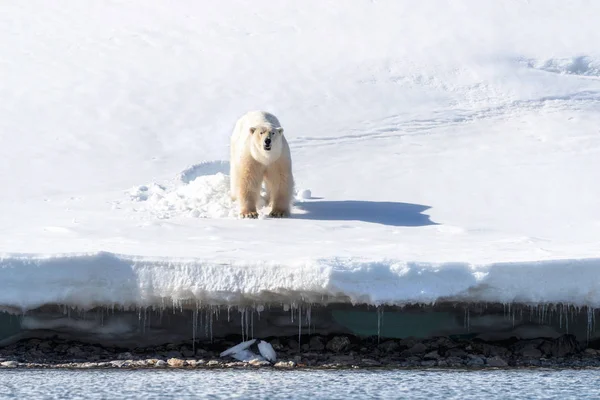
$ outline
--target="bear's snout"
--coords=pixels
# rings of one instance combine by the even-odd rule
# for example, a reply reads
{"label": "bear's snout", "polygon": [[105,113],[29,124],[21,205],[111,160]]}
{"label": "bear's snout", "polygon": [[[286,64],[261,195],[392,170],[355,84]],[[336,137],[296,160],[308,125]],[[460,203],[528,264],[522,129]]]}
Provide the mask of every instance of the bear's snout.
{"label": "bear's snout", "polygon": [[266,138],[264,141],[264,149],[266,150],[270,150],[271,146],[271,140],[270,138]]}

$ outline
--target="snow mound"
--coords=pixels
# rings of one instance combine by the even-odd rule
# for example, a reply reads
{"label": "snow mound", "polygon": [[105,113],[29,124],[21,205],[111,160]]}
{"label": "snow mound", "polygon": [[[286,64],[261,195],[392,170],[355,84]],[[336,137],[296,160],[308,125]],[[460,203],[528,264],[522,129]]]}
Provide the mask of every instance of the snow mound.
{"label": "snow mound", "polygon": [[542,60],[526,60],[527,66],[530,68],[538,69],[543,71],[565,75],[573,75],[599,77],[600,75],[600,60],[585,55],[568,58],[553,58]]}
{"label": "snow mound", "polygon": [[132,201],[144,203],[138,210],[149,212],[162,219],[167,219],[179,216],[188,216],[196,218],[234,218],[236,214],[236,207],[229,194],[229,176],[219,172],[213,175],[198,176],[193,180],[186,184],[169,189],[155,183],[132,188],[129,192]]}
{"label": "snow mound", "polygon": [[192,165],[180,173],[179,176],[180,181],[184,183],[189,183],[193,181],[197,178],[202,176],[213,175],[220,173],[229,175],[230,162],[226,161],[219,160],[217,161],[207,161]]}

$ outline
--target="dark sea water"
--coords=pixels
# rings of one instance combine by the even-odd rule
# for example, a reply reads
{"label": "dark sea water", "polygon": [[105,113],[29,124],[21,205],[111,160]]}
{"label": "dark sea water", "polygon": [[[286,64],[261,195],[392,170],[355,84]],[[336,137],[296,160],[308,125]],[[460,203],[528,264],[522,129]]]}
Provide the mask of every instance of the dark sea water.
{"label": "dark sea water", "polygon": [[600,370],[543,370],[450,371],[446,370],[374,371],[349,370],[335,371],[212,370],[139,370],[135,371],[105,370],[70,371],[66,370],[0,370],[0,399],[193,399],[203,398],[216,399],[234,398],[245,399],[362,399],[366,398],[401,399],[600,399]]}

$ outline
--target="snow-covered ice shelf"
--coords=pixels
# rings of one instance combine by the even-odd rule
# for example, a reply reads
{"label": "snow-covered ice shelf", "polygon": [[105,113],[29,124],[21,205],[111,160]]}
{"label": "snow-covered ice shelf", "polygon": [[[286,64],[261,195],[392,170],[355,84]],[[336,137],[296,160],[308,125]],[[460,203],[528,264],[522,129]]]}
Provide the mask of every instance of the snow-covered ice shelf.
{"label": "snow-covered ice shelf", "polygon": [[[597,28],[600,2],[516,1],[510,4],[464,0],[417,4],[409,1],[354,1],[341,7],[335,2],[309,1],[296,4],[235,0],[217,4],[182,2],[174,6],[142,2],[54,5],[19,2],[4,5],[0,26],[0,306],[19,312],[52,303],[84,307],[115,304],[144,306],[174,301],[240,305],[300,301],[404,304],[450,300],[600,305],[600,32]],[[269,110],[279,117],[290,143],[299,196],[291,219],[238,220],[228,193],[228,142],[236,118],[251,109]]]}

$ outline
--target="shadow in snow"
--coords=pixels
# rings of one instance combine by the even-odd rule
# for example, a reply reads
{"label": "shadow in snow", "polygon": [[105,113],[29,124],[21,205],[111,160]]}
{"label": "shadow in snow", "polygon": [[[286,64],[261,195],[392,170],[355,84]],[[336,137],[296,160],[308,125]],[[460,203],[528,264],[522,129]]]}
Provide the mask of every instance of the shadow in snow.
{"label": "shadow in snow", "polygon": [[431,207],[423,205],[407,203],[395,202],[355,201],[347,200],[349,201],[310,201],[297,204],[294,206],[306,212],[305,214],[293,214],[293,218],[300,219],[340,221],[359,221],[382,224],[392,226],[401,226],[412,227],[434,225],[438,224],[432,221],[429,216],[421,213]]}

